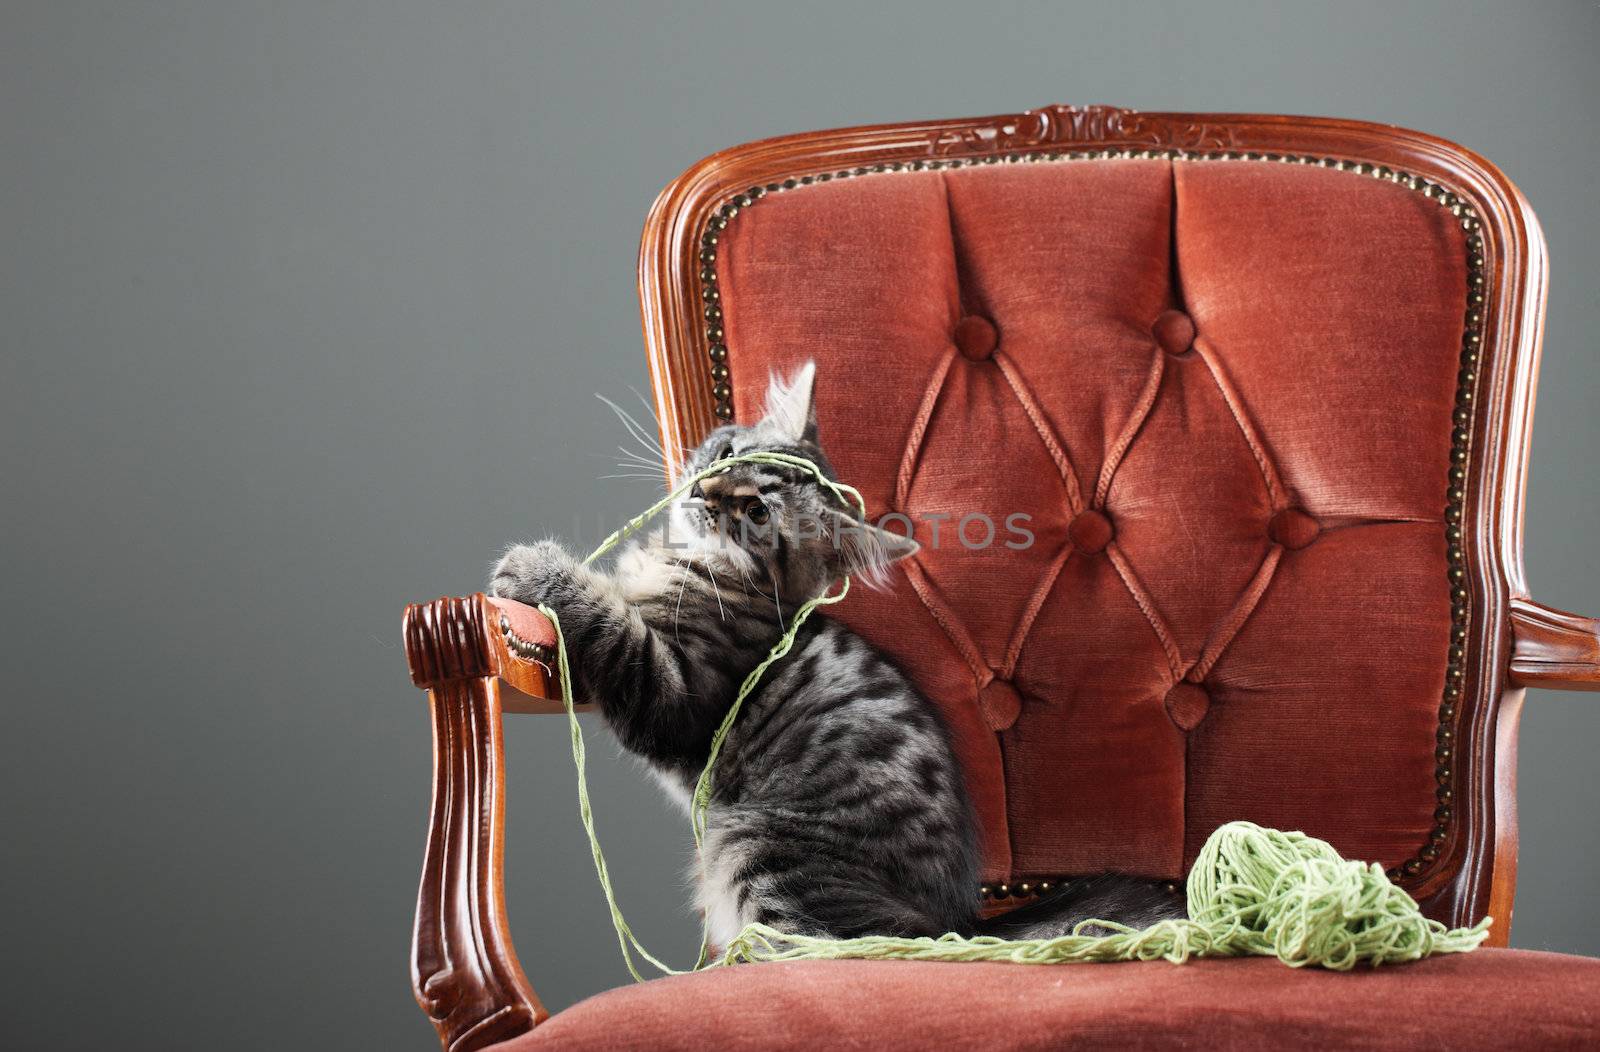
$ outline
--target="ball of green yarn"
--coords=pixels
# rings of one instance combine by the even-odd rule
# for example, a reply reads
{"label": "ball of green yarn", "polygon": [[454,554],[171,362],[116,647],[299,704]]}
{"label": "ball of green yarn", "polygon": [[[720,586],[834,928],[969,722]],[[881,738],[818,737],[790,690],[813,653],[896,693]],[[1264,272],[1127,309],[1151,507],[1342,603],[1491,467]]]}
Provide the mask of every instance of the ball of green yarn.
{"label": "ball of green yarn", "polygon": [[1488,917],[1471,929],[1452,930],[1423,916],[1414,899],[1391,882],[1380,865],[1343,859],[1328,843],[1301,833],[1266,829],[1249,822],[1232,822],[1218,828],[1206,841],[1189,874],[1187,885],[1189,917],[1209,933],[1215,954],[1275,956],[1291,966],[1316,965],[1342,971],[1361,963],[1374,965],[1475,948],[1487,936]]}
{"label": "ball of green yarn", "polygon": [[[1423,916],[1413,898],[1392,883],[1379,865],[1343,859],[1327,843],[1299,832],[1283,832],[1240,821],[1222,825],[1209,837],[1192,867],[1187,884],[1189,919],[1162,921],[1141,931],[1104,921],[1085,921],[1071,934],[1056,938],[1012,941],[986,937],[820,939],[786,933],[751,924],[726,949],[719,963],[809,959],[909,959],[943,961],[1006,961],[1029,964],[1165,959],[1179,964],[1193,957],[1271,955],[1294,967],[1315,965],[1337,971],[1475,949],[1487,935],[1489,917],[1470,928],[1453,930]],[[1087,934],[1096,927],[1110,934]]]}

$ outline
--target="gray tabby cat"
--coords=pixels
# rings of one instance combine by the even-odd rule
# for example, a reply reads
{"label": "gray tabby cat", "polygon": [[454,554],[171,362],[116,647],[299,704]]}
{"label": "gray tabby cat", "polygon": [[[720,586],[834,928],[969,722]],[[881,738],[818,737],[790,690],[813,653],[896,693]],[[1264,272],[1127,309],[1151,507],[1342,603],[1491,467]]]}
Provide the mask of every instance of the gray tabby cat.
{"label": "gray tabby cat", "polygon": [[[1108,875],[1074,882],[1041,902],[987,922],[977,911],[978,839],[961,772],[937,712],[888,658],[820,611],[802,626],[790,654],[768,670],[731,729],[718,760],[701,862],[698,900],[714,944],[725,946],[749,921],[815,936],[994,934],[1016,938],[1058,935],[1094,916],[1139,926],[1182,913],[1181,902],[1153,882]],[[530,604],[548,603],[561,617],[578,699],[594,702],[624,747],[645,761],[671,793],[686,804],[708,757],[710,741],[745,677],[779,639],[795,609],[848,574],[860,583],[883,584],[892,563],[916,553],[917,542],[861,521],[804,470],[742,462],[700,483],[659,528],[627,546],[610,572],[582,564],[553,540],[510,548],[493,571],[491,593]],[[691,455],[685,467],[690,475],[729,455],[765,450],[806,458],[836,477],[819,445],[812,401],[814,367],[809,363],[790,381],[771,384],[764,418],[749,427],[721,426]]]}

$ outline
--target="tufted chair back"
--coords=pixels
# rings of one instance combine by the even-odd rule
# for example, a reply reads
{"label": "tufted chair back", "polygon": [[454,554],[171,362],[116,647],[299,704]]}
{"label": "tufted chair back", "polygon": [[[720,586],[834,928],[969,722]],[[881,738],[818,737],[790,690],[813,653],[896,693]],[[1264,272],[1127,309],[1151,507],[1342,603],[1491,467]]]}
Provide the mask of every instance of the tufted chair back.
{"label": "tufted chair back", "polygon": [[1106,870],[1177,879],[1216,825],[1235,818],[1315,833],[1348,855],[1380,861],[1453,920],[1483,912],[1496,848],[1492,714],[1506,686],[1481,672],[1521,567],[1504,567],[1493,532],[1521,499],[1510,382],[1485,399],[1485,339],[1508,378],[1533,337],[1528,291],[1538,234],[1500,173],[1449,144],[1373,126],[1263,118],[1190,118],[1056,107],[1008,118],[848,131],[769,141],[708,159],[665,192],[647,231],[642,269],[647,334],[668,443],[691,446],[715,420],[757,415],[769,375],[816,359],[820,435],[843,478],[861,489],[873,514],[911,523],[924,549],[885,592],[855,591],[835,614],[899,661],[952,726],[983,831],[985,896],[1009,906],[1061,876]]}

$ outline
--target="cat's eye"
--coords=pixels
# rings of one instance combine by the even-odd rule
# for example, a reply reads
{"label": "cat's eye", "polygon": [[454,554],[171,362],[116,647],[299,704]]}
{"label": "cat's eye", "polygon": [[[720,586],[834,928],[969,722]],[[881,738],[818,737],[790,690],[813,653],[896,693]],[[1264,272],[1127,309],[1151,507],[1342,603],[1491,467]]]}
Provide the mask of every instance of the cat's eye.
{"label": "cat's eye", "polygon": [[722,448],[715,458],[716,462],[727,459],[733,455],[733,448],[731,443]]}
{"label": "cat's eye", "polygon": [[749,521],[759,526],[767,523],[770,516],[768,507],[760,499],[752,499],[745,504],[744,515]]}

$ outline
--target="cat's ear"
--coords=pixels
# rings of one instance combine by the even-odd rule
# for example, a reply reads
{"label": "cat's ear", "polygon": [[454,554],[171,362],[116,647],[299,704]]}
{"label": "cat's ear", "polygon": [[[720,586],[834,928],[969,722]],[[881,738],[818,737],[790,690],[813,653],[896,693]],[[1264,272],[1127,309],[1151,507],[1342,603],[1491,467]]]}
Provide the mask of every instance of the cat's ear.
{"label": "cat's ear", "polygon": [[885,586],[889,579],[889,567],[894,563],[915,555],[920,549],[919,543],[911,537],[845,516],[837,516],[832,538],[839,554],[841,571],[875,588]]}
{"label": "cat's ear", "polygon": [[813,396],[815,373],[815,362],[807,361],[788,380],[774,374],[769,382],[765,405],[765,421],[772,424],[792,442],[816,441],[817,428]]}

